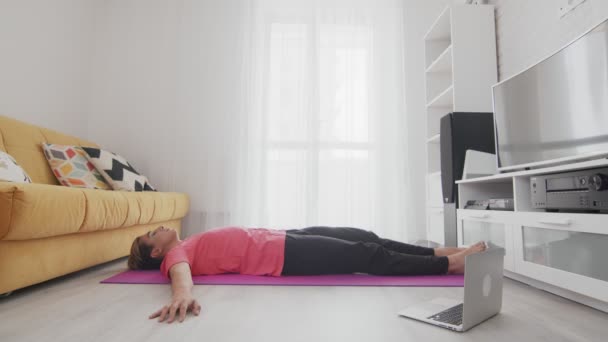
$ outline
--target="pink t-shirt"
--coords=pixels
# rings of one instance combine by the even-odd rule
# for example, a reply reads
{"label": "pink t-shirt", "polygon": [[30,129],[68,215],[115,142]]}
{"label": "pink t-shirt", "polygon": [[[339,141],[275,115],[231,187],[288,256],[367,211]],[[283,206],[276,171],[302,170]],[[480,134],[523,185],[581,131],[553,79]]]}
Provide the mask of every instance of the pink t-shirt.
{"label": "pink t-shirt", "polygon": [[214,228],[208,231],[193,235],[185,239],[178,245],[169,250],[165,256],[160,268],[163,275],[169,277],[169,269],[178,262],[187,262],[190,266],[192,275],[209,275],[227,273],[236,273],[252,275],[263,275],[280,276],[282,271],[284,261],[285,231],[265,228],[248,228],[236,226]]}

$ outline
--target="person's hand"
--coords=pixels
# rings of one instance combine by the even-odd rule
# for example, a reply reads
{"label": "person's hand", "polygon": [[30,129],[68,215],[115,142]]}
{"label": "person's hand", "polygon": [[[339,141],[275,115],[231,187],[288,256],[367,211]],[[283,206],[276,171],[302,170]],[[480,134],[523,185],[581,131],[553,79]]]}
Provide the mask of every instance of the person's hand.
{"label": "person's hand", "polygon": [[180,315],[178,317],[179,322],[182,322],[185,318],[188,311],[190,311],[196,316],[200,314],[201,307],[191,293],[180,293],[174,295],[171,304],[165,306],[148,317],[151,319],[159,317],[158,322],[163,322],[168,317],[167,323],[172,323],[175,319],[176,315]]}

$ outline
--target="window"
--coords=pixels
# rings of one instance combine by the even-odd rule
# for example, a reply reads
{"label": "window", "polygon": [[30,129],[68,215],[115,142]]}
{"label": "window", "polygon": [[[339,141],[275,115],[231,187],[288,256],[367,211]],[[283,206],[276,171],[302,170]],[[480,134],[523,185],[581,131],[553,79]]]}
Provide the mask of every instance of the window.
{"label": "window", "polygon": [[[343,217],[356,217],[358,222],[367,222],[371,225],[372,218],[368,202],[373,195],[371,189],[374,170],[372,166],[374,151],[373,122],[370,113],[370,74],[372,31],[369,26],[334,23],[330,24],[314,23],[272,23],[269,28],[268,55],[267,62],[268,74],[264,120],[265,138],[265,205],[261,206],[265,220],[280,225],[299,225],[303,222],[321,222],[328,225],[344,225]],[[301,201],[303,205],[294,205],[294,201]]]}

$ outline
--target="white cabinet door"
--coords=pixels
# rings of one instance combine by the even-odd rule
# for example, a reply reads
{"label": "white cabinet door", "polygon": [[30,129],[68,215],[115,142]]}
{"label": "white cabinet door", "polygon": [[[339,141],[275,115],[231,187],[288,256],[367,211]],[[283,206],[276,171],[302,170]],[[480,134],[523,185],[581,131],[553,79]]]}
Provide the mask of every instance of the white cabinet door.
{"label": "white cabinet door", "polygon": [[488,241],[505,248],[504,268],[509,271],[514,271],[513,242],[512,230],[515,227],[510,223],[513,218],[513,213],[507,212],[503,212],[476,210],[458,210],[458,246],[468,246],[479,241]]}
{"label": "white cabinet door", "polygon": [[608,229],[605,215],[597,214],[522,213],[518,224],[514,228],[515,266],[518,273],[594,298],[604,301],[608,301]]}

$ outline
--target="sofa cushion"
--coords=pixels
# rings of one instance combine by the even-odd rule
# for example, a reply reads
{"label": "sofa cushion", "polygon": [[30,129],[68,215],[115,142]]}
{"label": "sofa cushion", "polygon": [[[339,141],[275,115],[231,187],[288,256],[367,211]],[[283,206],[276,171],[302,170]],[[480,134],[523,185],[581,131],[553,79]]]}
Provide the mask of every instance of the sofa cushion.
{"label": "sofa cushion", "polygon": [[111,190],[111,188],[105,181],[102,175],[95,168],[91,162],[87,159],[85,150],[78,146],[42,143],[43,150],[48,163],[57,179],[63,185],[72,187]]}
{"label": "sofa cushion", "polygon": [[118,192],[81,188],[74,188],[42,184],[24,184],[0,182],[0,240],[21,240],[119,228],[140,224],[151,224],[184,217],[188,211],[189,200],[186,194],[166,192]]}

